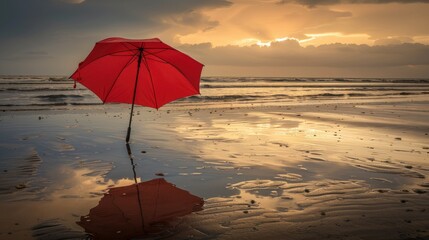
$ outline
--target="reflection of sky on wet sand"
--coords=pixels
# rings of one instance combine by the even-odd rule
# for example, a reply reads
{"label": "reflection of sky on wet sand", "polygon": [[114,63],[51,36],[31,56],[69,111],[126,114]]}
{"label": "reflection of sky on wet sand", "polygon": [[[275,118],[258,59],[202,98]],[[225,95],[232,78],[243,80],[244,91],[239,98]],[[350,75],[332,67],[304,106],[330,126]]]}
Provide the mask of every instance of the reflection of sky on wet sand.
{"label": "reflection of sky on wet sand", "polygon": [[[194,114],[194,118],[206,118],[205,121],[201,121],[199,126],[189,126],[185,120],[181,123],[175,129],[188,143],[192,141],[192,145],[207,159],[213,159],[230,161],[240,166],[253,165],[282,165],[283,163],[277,158],[273,158],[273,154],[276,154],[283,150],[279,146],[273,147],[276,140],[281,146],[283,137],[298,126],[298,122],[291,121],[279,122],[274,122],[267,115],[259,114],[254,112],[246,113],[232,113],[229,115],[217,112],[210,114],[214,118]],[[178,119],[175,121],[180,121],[183,119]]]}
{"label": "reflection of sky on wet sand", "polygon": [[[239,167],[256,165],[275,168],[294,167],[304,164],[318,163],[331,166],[326,168],[318,166],[319,174],[329,178],[339,177],[348,165],[350,169],[345,172],[360,172],[355,168],[367,170],[357,175],[359,179],[374,172],[381,174],[395,173],[385,182],[394,182],[400,185],[409,181],[399,176],[412,176],[419,178],[421,174],[418,167],[413,169],[410,164],[424,163],[426,158],[421,152],[423,139],[419,140],[418,132],[391,131],[378,128],[369,122],[365,127],[358,128],[350,127],[350,119],[355,119],[359,123],[365,117],[350,115],[336,116],[336,121],[328,121],[334,114],[313,112],[298,114],[289,111],[281,112],[254,112],[250,111],[246,113],[232,111],[228,113],[215,113],[221,115],[204,122],[200,120],[201,127],[192,126],[183,121],[174,129],[190,143],[197,153],[207,159],[230,162],[234,166]],[[194,113],[193,118],[207,118],[202,114]],[[407,135],[404,139],[398,138],[396,134]],[[334,173],[337,168],[339,173]],[[180,117],[176,121],[181,121]],[[424,170],[424,166],[419,167]]]}
{"label": "reflection of sky on wet sand", "polygon": [[[84,210],[89,205],[97,204],[99,197],[106,188],[106,183],[111,184],[115,184],[112,180],[105,183],[103,178],[99,176],[94,176],[86,175],[94,170],[87,169],[73,169],[64,167],[57,170],[57,174],[61,174],[63,178],[57,178],[56,183],[50,184],[42,191],[33,193],[41,197],[36,200],[22,200],[17,202],[13,199],[21,193],[16,191],[15,196],[9,196],[9,201],[1,204],[3,214],[2,221],[2,232],[8,231],[12,233],[9,237],[12,239],[25,239],[31,237],[26,229],[31,227],[43,220],[56,219],[60,219],[66,222],[70,222],[75,221],[77,214],[85,214]],[[67,225],[76,230],[80,230],[72,225]],[[117,184],[124,184],[123,181],[118,181]],[[32,183],[28,183],[30,187]]]}

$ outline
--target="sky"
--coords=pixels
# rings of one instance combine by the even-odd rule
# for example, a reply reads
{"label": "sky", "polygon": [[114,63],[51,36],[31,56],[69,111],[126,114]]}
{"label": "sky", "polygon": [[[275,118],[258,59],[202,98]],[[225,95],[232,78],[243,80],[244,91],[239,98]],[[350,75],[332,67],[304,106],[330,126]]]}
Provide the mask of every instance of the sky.
{"label": "sky", "polygon": [[429,78],[429,0],[174,0],[13,0],[1,0],[0,5],[0,74],[71,75],[78,65],[88,54],[96,42],[109,37],[118,37],[142,39],[157,37],[167,44],[184,52],[204,64],[203,76],[307,77],[370,77]]}

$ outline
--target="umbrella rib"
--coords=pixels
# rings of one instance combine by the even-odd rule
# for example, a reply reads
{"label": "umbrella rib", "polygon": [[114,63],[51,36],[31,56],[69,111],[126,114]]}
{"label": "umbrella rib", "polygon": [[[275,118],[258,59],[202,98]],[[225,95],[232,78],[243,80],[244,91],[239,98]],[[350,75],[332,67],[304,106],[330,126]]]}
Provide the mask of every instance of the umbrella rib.
{"label": "umbrella rib", "polygon": [[[156,200],[158,201],[160,193],[160,187],[159,185],[160,179],[158,179],[157,193]],[[154,219],[157,215],[158,205],[156,205],[155,208],[155,210],[153,214],[153,217]]]}
{"label": "umbrella rib", "polygon": [[168,47],[164,48],[155,48],[157,47],[153,48],[147,47],[143,49],[156,49],[167,50],[171,50],[172,48],[171,47],[167,48]]}
{"label": "umbrella rib", "polygon": [[[160,59],[165,62],[165,63],[170,65],[176,69],[189,83],[188,77],[187,79],[186,75],[182,72],[184,71],[182,71],[173,64],[160,57],[156,55],[154,55],[148,52],[148,54],[150,54]],[[195,89],[191,83],[192,88],[194,88],[194,90],[198,90],[196,89]],[[145,58],[146,60],[146,57]]]}
{"label": "umbrella rib", "polygon": [[144,63],[145,61],[145,65],[148,71],[152,87],[153,95],[154,93],[155,105],[156,109],[158,109],[158,106],[156,94],[154,85],[151,72],[149,68],[147,60],[145,56],[143,54],[143,58],[145,59]]}
{"label": "umbrella rib", "polygon": [[[125,43],[128,43],[126,42],[121,42],[122,45],[129,50],[132,51],[138,50],[138,48],[133,49],[128,47]],[[135,46],[131,44],[134,48]]]}
{"label": "umbrella rib", "polygon": [[[151,60],[158,61],[158,62],[170,64],[171,63],[169,63],[166,61],[162,59],[156,55],[154,55],[162,52],[163,52],[167,50],[171,50],[171,48],[167,49],[163,49],[163,50],[151,53],[152,52],[145,52],[147,57],[149,55],[156,57],[155,58],[151,58]],[[156,59],[157,58],[159,59]]]}
{"label": "umbrella rib", "polygon": [[147,58],[147,59],[161,63],[165,63],[168,64],[170,63],[163,61],[165,60],[153,58]]}
{"label": "umbrella rib", "polygon": [[148,58],[148,60],[149,60],[161,63],[168,64],[168,63],[161,60],[154,59],[152,58]]}
{"label": "umbrella rib", "polygon": [[157,49],[161,50],[153,53],[147,52],[149,54],[156,54],[169,50],[173,50],[170,48],[161,48],[163,49],[159,48],[145,48],[148,49]]}
{"label": "umbrella rib", "polygon": [[[121,51],[114,52],[112,53],[108,53],[104,55],[98,57],[86,64],[82,67],[79,67],[80,69],[81,70],[90,64],[97,60],[106,56],[116,54],[116,53],[127,52],[131,50],[123,50]],[[85,60],[84,61],[85,63]]]}
{"label": "umbrella rib", "polygon": [[105,102],[109,96],[112,90],[120,76],[125,69],[126,68],[132,63],[135,58],[136,54],[134,54],[133,57],[131,57],[129,61],[124,66],[119,73],[115,79],[115,81],[113,83],[106,96],[103,100],[103,103],[105,103]]}
{"label": "umbrella rib", "polygon": [[110,56],[133,56],[136,54],[125,54],[121,55],[117,54],[113,54]]}
{"label": "umbrella rib", "polygon": [[[153,52],[147,52],[147,51],[145,52],[147,57],[148,56],[150,55],[160,59],[161,60],[163,60],[158,62],[162,62],[167,63],[169,64],[169,63],[162,59],[157,56],[156,54],[158,54],[165,51],[170,50],[172,49],[170,48],[168,49],[164,49],[160,51],[155,52],[151,53]],[[151,59],[154,60],[156,59]]]}

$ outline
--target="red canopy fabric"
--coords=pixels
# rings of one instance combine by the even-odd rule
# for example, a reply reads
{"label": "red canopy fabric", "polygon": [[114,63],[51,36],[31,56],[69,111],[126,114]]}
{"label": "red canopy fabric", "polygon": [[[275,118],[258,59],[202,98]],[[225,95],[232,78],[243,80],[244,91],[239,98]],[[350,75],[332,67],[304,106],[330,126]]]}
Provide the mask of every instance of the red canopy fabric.
{"label": "red canopy fabric", "polygon": [[[108,38],[98,42],[84,61],[80,63],[78,69],[72,74],[71,78],[85,86],[92,91],[105,103],[113,102],[116,103],[132,103],[133,99],[134,87],[136,87],[135,104],[155,108],[159,108],[167,103],[183,97],[199,94],[199,87],[200,77],[203,65],[185,54],[173,48],[156,38],[150,39],[142,39]],[[138,64],[140,53],[141,55],[141,64]],[[136,75],[139,71],[137,82],[136,85]]]}

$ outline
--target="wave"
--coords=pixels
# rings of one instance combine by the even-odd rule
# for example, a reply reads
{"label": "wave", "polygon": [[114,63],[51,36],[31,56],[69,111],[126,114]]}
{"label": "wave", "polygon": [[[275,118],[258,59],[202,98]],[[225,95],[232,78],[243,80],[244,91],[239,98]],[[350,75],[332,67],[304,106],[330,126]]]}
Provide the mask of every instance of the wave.
{"label": "wave", "polygon": [[271,77],[273,78],[259,77],[203,77],[201,80],[202,83],[206,82],[210,83],[211,82],[220,82],[218,83],[227,82],[338,82],[359,83],[429,83],[429,79],[413,79],[381,78],[279,78]]}
{"label": "wave", "polygon": [[[53,88],[8,88],[4,89],[0,89],[0,91],[9,91],[26,92],[32,92],[49,91],[71,91],[74,89],[63,88],[65,89]],[[81,88],[80,90],[82,90]]]}
{"label": "wave", "polygon": [[31,80],[31,81],[13,82],[0,82],[0,85],[35,85],[52,84],[71,84],[72,87],[73,85],[73,81],[38,81]]}
{"label": "wave", "polygon": [[[208,82],[276,82],[335,82],[378,83],[429,83],[429,79],[425,78],[328,78],[306,77],[201,77],[201,83]],[[34,84],[47,82],[52,83],[61,83],[72,82],[74,81],[66,76],[52,76],[22,75],[0,75],[0,84],[9,83],[19,84],[24,82],[26,83],[30,82],[34,82]]]}
{"label": "wave", "polygon": [[49,77],[48,80],[51,81],[55,82],[58,81],[63,81],[61,82],[68,81],[75,81],[71,79],[70,79],[67,77]]}
{"label": "wave", "polygon": [[59,102],[57,103],[41,104],[36,103],[28,104],[0,104],[0,107],[17,107],[34,106],[66,106],[69,104],[64,102],[63,102]]}
{"label": "wave", "polygon": [[88,106],[99,105],[103,105],[103,103],[77,103],[71,102],[73,103],[63,102],[58,102],[56,103],[41,103],[23,104],[0,104],[0,107],[21,107],[36,106],[40,106],[38,107],[45,106],[47,107],[52,106],[66,106],[70,105],[75,106]]}
{"label": "wave", "polygon": [[301,97],[344,97],[348,95],[346,94],[339,94],[325,93],[320,93],[322,94],[305,95]]}
{"label": "wave", "polygon": [[45,95],[37,96],[34,98],[38,98],[44,101],[61,101],[69,98],[76,99],[81,99],[85,97],[81,95],[72,94],[70,95],[60,94],[56,94],[54,95]]}
{"label": "wave", "polygon": [[194,95],[196,96],[192,96],[178,100],[176,101],[209,101],[218,102],[237,101],[248,101],[256,99],[264,98],[266,96],[254,95],[232,95],[214,96],[210,96]]}
{"label": "wave", "polygon": [[205,96],[199,95],[177,100],[182,102],[187,101],[198,101],[217,102],[240,101],[265,100],[295,99],[308,98],[312,99],[323,98],[335,99],[336,98],[372,97],[376,97],[402,95],[416,95],[429,94],[429,92],[401,92],[397,93],[374,94],[362,93],[337,93],[339,94],[331,93],[325,93],[315,94],[301,95],[293,96],[285,94],[261,95],[235,95],[213,96]]}
{"label": "wave", "polygon": [[231,85],[207,84],[202,84],[200,88],[208,88],[212,89],[219,88],[252,88],[307,88],[309,89],[322,88],[326,90],[357,91],[396,91],[400,90],[404,88],[412,88],[406,90],[412,90],[419,91],[423,87],[429,89],[429,86],[425,84],[398,85],[396,84],[383,84],[382,86],[366,85],[361,85],[357,86],[353,85],[313,85],[315,84],[308,85],[302,84],[304,85],[272,85],[250,84]]}
{"label": "wave", "polygon": [[308,97],[312,98],[325,97],[379,97],[386,96],[405,95],[420,95],[429,94],[429,92],[399,92],[395,93],[391,93],[377,94],[357,93],[350,93],[338,94],[326,93],[310,95],[305,95],[299,97]]}

